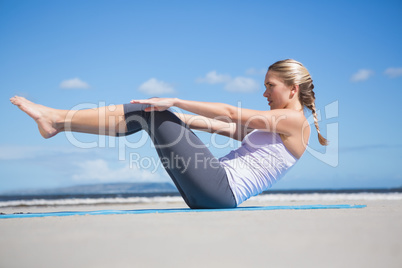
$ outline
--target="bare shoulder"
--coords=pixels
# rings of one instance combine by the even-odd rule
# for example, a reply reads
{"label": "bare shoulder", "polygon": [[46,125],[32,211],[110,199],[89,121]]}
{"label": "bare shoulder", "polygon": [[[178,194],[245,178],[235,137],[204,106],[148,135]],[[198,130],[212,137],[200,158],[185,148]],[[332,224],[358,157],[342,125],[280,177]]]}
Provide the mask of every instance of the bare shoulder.
{"label": "bare shoulder", "polygon": [[305,116],[304,116],[303,112],[297,111],[290,109],[277,109],[273,110],[265,111],[265,114],[269,116],[269,115],[274,116],[278,118],[287,119],[298,121],[302,121],[306,120]]}
{"label": "bare shoulder", "polygon": [[286,114],[287,126],[291,131],[290,136],[296,136],[309,134],[309,130],[310,130],[308,121],[303,112],[299,112],[294,110],[286,109],[284,109]]}
{"label": "bare shoulder", "polygon": [[303,112],[301,112],[289,109],[274,109],[276,110],[264,111],[263,114],[269,124],[270,131],[279,133],[288,136],[293,136],[298,134],[302,132],[302,130],[307,123],[307,120]]}
{"label": "bare shoulder", "polygon": [[286,148],[298,159],[302,156],[306,149],[310,135],[310,127],[307,119],[303,113],[295,111],[285,111],[288,116],[285,125],[286,131],[280,133],[281,138]]}

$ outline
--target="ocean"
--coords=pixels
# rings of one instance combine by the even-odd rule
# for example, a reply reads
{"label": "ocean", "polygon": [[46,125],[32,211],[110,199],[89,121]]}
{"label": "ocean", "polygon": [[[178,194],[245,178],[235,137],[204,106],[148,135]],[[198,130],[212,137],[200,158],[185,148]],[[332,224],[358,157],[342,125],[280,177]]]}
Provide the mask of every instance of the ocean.
{"label": "ocean", "polygon": [[[29,190],[0,193],[0,208],[15,207],[48,206],[62,206],[116,204],[135,204],[158,203],[171,203],[184,202],[175,187],[169,183],[114,183],[109,184],[85,185],[43,190]],[[253,201],[269,202],[282,201],[286,202],[293,201],[335,201],[374,200],[402,200],[402,188],[395,188],[391,189],[331,189],[297,190],[270,190],[252,198]]]}

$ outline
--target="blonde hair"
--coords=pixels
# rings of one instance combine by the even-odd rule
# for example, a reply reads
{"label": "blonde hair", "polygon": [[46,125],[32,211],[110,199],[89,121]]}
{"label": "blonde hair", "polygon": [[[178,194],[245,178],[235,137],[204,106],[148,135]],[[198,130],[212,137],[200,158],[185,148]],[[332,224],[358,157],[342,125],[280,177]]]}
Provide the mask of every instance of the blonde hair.
{"label": "blonde hair", "polygon": [[316,129],[318,133],[318,137],[320,144],[325,146],[328,145],[328,142],[320,133],[317,116],[315,104],[315,97],[313,81],[307,69],[299,62],[295,60],[291,59],[287,59],[280,61],[276,62],[270,66],[268,70],[274,71],[279,77],[283,79],[285,84],[289,86],[295,85],[299,85],[299,100],[302,105],[309,109],[312,113],[314,118],[314,122]]}

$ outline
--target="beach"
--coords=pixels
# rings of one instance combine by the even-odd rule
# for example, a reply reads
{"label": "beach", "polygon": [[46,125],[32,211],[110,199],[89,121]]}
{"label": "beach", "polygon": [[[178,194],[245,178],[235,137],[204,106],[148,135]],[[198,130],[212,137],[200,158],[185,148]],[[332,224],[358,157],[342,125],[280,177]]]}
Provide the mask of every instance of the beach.
{"label": "beach", "polygon": [[[283,206],[348,204],[353,205],[367,205],[363,208],[294,210],[288,209],[254,211],[195,212],[177,213],[151,213],[147,214],[78,216],[0,219],[0,267],[402,267],[402,200],[398,198],[394,200],[317,200],[275,201],[263,199],[250,200],[241,205],[245,207],[254,206]],[[69,206],[26,206],[2,208],[2,213],[74,211],[156,209],[185,208],[185,204],[179,201],[165,203],[159,202],[144,204],[113,204]]]}

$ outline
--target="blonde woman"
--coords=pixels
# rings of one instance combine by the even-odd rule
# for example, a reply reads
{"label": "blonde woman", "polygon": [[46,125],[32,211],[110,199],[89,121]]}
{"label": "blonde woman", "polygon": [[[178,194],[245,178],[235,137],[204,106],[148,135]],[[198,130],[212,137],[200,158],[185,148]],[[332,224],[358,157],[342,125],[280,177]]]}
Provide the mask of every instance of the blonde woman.
{"label": "blonde woman", "polygon": [[[262,111],[240,108],[222,103],[214,103],[183,100],[176,98],[154,98],[143,100],[132,100],[129,104],[78,111],[58,110],[33,103],[21,97],[13,97],[10,101],[35,120],[43,138],[49,138],[63,131],[90,133],[100,135],[120,136],[132,134],[144,129],[152,139],[163,165],[185,201],[190,208],[234,208],[252,196],[257,195],[266,190],[289,170],[305,152],[310,134],[310,128],[303,111],[305,107],[311,110],[320,143],[325,146],[328,141],[320,134],[316,113],[313,81],[308,71],[300,62],[289,59],[274,63],[269,67],[264,83],[266,89],[263,95],[267,100],[270,110]],[[198,129],[227,136],[242,142],[240,147],[221,158],[217,159],[190,129]],[[175,114],[168,109],[174,106],[195,114]]]}

